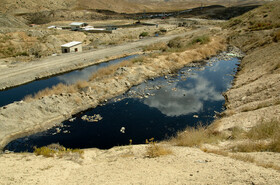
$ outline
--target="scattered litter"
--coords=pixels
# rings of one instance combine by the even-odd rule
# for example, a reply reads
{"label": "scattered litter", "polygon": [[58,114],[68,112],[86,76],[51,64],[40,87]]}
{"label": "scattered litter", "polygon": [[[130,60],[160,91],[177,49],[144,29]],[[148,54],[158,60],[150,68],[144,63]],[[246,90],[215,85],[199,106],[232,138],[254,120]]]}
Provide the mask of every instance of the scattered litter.
{"label": "scattered litter", "polygon": [[97,122],[103,119],[100,114],[95,114],[92,116],[85,115],[81,117],[82,120],[90,122]]}
{"label": "scattered litter", "polygon": [[56,133],[60,133],[61,131],[61,129],[60,128],[56,128]]}
{"label": "scattered litter", "polygon": [[200,116],[196,115],[193,115],[194,118],[198,118]]}
{"label": "scattered litter", "polygon": [[72,118],[70,118],[69,121],[72,122],[76,120],[76,117]]}
{"label": "scattered litter", "polygon": [[120,132],[124,134],[125,132],[125,127],[121,127]]}

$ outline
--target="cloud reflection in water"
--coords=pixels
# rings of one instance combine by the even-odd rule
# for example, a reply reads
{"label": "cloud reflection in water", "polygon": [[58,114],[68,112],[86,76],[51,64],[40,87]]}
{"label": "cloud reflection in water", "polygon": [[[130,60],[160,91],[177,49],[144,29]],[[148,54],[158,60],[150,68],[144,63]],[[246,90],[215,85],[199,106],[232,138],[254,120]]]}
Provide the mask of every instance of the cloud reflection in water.
{"label": "cloud reflection in water", "polygon": [[[199,112],[203,110],[205,102],[206,101],[210,102],[215,101],[223,101],[224,99],[221,93],[230,87],[231,77],[225,75],[232,72],[232,67],[226,65],[232,65],[227,61],[220,62],[214,63],[213,66],[206,66],[205,70],[201,71],[193,71],[194,73],[184,81],[181,80],[164,87],[156,92],[155,96],[150,97],[144,100],[144,103],[149,106],[157,109],[167,116],[177,116],[186,115]],[[176,88],[176,91],[173,89]]]}

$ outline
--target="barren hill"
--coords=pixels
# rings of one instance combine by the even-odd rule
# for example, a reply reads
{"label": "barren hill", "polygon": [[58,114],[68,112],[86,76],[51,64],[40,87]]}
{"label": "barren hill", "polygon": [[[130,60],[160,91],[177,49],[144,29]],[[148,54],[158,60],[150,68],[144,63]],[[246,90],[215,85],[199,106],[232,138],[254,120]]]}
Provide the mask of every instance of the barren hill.
{"label": "barren hill", "polygon": [[226,6],[230,5],[230,6],[234,5],[247,4],[262,2],[264,2],[260,0],[256,1],[246,0],[233,0],[229,1],[219,0],[198,1],[192,0],[2,0],[0,3],[0,11],[4,13],[20,14],[25,13],[56,10],[62,9],[73,10],[96,9],[108,10],[117,12],[122,13],[132,13],[148,11],[157,11],[161,12],[164,11],[168,11],[192,8],[203,5],[204,6],[209,5],[218,4]]}

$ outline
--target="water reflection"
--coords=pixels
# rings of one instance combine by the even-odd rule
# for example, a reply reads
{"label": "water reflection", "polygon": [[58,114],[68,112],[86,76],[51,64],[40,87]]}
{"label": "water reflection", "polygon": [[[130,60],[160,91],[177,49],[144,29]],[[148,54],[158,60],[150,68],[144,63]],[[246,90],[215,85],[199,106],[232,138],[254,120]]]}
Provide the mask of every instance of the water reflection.
{"label": "water reflection", "polygon": [[50,88],[55,85],[59,83],[70,84],[72,84],[78,81],[84,80],[88,80],[89,76],[93,73],[97,71],[99,69],[110,65],[118,63],[122,61],[131,59],[132,58],[137,56],[138,55],[134,55],[130,56],[114,60],[104,63],[102,63],[95,65],[79,70],[77,70],[67,73],[41,80],[35,81],[16,87],[2,91],[0,91],[0,106],[3,106],[14,102],[15,101],[20,101],[26,96],[30,94],[34,94],[41,90],[46,88]]}
{"label": "water reflection", "polygon": [[[219,101],[223,100],[222,92],[226,91],[230,86],[230,82],[232,79],[232,77],[224,75],[232,71],[233,63],[226,61],[222,61],[215,63],[210,66],[206,66],[203,71],[196,71],[195,73],[188,77],[186,82],[181,80],[176,80],[172,83],[162,88],[153,96],[143,101],[145,104],[151,107],[156,108],[164,114],[168,116],[176,116],[187,115],[193,113],[199,113],[204,107],[205,101]],[[186,73],[183,69],[180,74],[177,78],[182,79]],[[151,82],[154,83],[160,83],[158,82]]]}
{"label": "water reflection", "polygon": [[[223,110],[224,99],[221,94],[228,89],[233,78],[234,70],[238,61],[236,58],[229,61],[221,61],[213,63],[210,62],[207,66],[187,68],[182,69],[178,73],[148,81],[132,88],[125,94],[108,101],[106,105],[100,106],[76,115],[74,119],[63,122],[61,127],[52,128],[47,131],[30,136],[18,139],[7,145],[6,149],[16,151],[32,151],[34,146],[44,146],[53,143],[59,143],[65,147],[74,148],[82,148],[95,147],[105,149],[115,146],[129,144],[129,140],[132,139],[134,144],[140,144],[145,143],[145,140],[153,137],[157,140],[162,140],[174,136],[177,132],[182,130],[187,126],[194,126],[200,123],[207,124],[213,121],[215,113]],[[97,122],[89,122],[83,119],[84,115],[91,116],[99,114],[103,119]],[[121,128],[125,128],[125,133],[119,131]]]}
{"label": "water reflection", "polygon": [[63,75],[57,76],[58,80],[62,83],[69,84],[73,84],[77,82],[77,81],[88,80],[91,75],[95,72],[100,69],[111,65],[116,64],[122,61],[127,60],[128,60],[137,56],[138,55],[133,55],[114,60],[108,61],[110,62],[101,63],[97,65],[95,65],[85,68],[81,70],[76,70],[74,71]]}

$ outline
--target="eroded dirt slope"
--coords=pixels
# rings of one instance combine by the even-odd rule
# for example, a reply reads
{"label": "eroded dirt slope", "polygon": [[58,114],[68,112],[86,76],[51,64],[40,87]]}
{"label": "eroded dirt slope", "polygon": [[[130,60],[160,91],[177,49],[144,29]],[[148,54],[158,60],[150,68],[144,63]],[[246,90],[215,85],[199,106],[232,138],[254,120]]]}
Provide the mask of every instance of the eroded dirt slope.
{"label": "eroded dirt slope", "polygon": [[229,22],[230,26],[228,27],[231,31],[229,38],[229,42],[239,47],[247,54],[242,61],[240,65],[239,70],[235,79],[233,87],[227,92],[225,94],[227,101],[226,105],[227,109],[225,113],[226,116],[221,119],[222,122],[221,129],[227,129],[235,126],[239,126],[247,130],[256,124],[267,121],[280,119],[280,60],[280,26],[279,22],[280,12],[280,2],[275,2],[261,7],[234,19]]}

